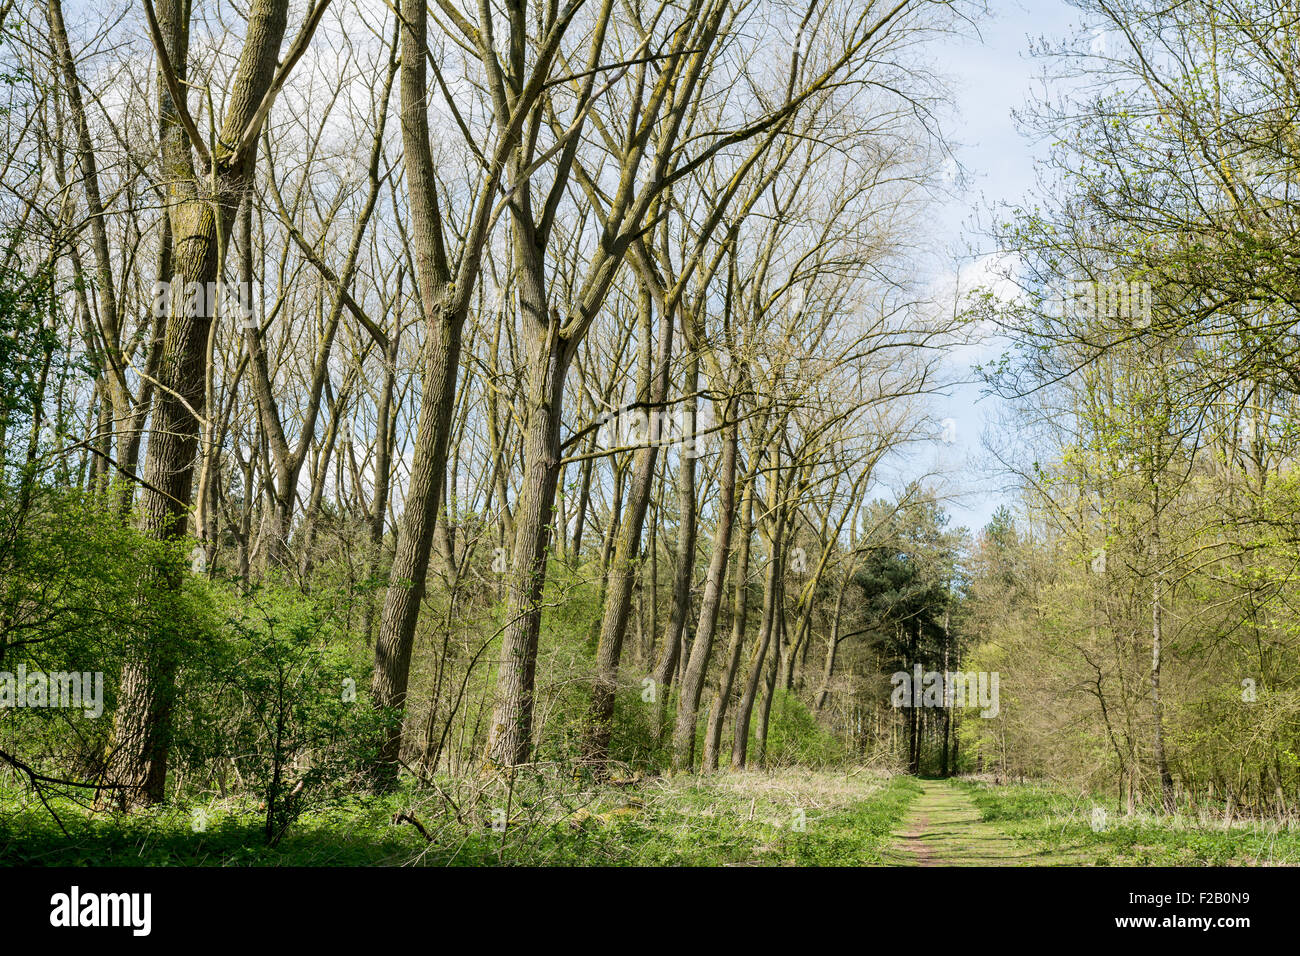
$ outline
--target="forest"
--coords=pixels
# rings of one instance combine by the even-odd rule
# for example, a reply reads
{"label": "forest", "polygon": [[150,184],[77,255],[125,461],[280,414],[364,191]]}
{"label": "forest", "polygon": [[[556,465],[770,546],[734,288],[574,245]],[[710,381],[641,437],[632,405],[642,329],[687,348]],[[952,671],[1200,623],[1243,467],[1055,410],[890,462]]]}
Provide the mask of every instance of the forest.
{"label": "forest", "polygon": [[[1039,81],[1013,115],[1036,172],[1012,197],[980,198],[964,187],[961,80],[947,71],[954,43],[978,46],[1003,11],[977,0],[0,0],[0,862],[6,866],[495,865],[1251,865],[1300,863],[1300,334],[1300,86],[1300,4],[1292,0],[1060,0],[1069,30],[1016,38]],[[978,219],[980,280],[957,291],[934,279],[936,220],[954,212]],[[959,461],[955,430],[968,431],[964,394],[997,417]]]}

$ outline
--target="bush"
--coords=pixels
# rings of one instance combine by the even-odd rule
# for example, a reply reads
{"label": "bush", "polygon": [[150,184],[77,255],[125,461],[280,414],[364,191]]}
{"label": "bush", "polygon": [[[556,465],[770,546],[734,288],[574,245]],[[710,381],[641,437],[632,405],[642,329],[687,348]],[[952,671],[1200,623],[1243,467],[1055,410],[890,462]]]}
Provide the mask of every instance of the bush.
{"label": "bush", "polygon": [[190,766],[217,774],[224,790],[224,768],[232,765],[242,781],[260,797],[265,814],[264,833],[268,845],[276,844],[304,809],[360,787],[360,774],[373,752],[383,718],[361,696],[367,665],[363,648],[352,647],[327,604],[289,590],[262,588],[243,594],[228,590],[219,593],[225,615],[219,640],[193,662],[184,675],[182,699],[188,702],[178,732],[178,742]]}
{"label": "bush", "polygon": [[[29,481],[17,486],[0,483],[0,673],[88,674],[100,697],[88,708],[25,707],[5,710],[0,748],[11,754],[21,746],[21,760],[32,767],[52,769],[50,776],[95,779],[102,773],[111,732],[111,721],[124,654],[131,641],[162,641],[184,655],[191,641],[207,633],[204,587],[183,574],[183,547],[154,541],[130,525],[102,499],[73,489],[53,489]],[[179,591],[159,586],[165,579],[181,574],[186,582]]]}
{"label": "bush", "polygon": [[[819,723],[810,708],[793,693],[783,690],[776,690],[769,719],[765,764],[770,767],[781,767],[797,765],[816,767],[842,762],[846,756],[845,745]],[[757,719],[751,722],[751,753],[754,745],[752,738]],[[755,704],[756,712],[762,701]]]}

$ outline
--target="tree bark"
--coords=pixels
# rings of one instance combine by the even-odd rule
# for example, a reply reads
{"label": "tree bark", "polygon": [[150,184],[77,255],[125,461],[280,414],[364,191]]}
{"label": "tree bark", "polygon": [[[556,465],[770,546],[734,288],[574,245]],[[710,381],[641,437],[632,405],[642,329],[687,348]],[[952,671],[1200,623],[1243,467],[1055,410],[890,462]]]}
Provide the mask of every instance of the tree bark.
{"label": "tree bark", "polygon": [[396,784],[412,650],[420,607],[425,592],[430,557],[444,480],[468,290],[460,289],[454,298],[437,195],[436,171],[429,136],[427,74],[427,7],[423,0],[402,0],[401,61],[400,67],[401,127],[410,213],[410,232],[425,328],[420,409],[410,476],[375,644],[375,666],[371,688],[373,707],[389,712],[391,722],[384,733],[371,776],[376,789],[386,789]]}
{"label": "tree bark", "polygon": [[773,454],[772,470],[769,476],[768,511],[775,514],[773,519],[775,526],[769,542],[770,550],[765,585],[763,612],[758,638],[751,656],[748,679],[736,712],[731,763],[732,769],[744,769],[748,762],[748,738],[753,706],[756,700],[768,649],[773,633],[781,563],[780,545],[784,534],[784,509],[779,508],[779,471]]}
{"label": "tree bark", "polygon": [[538,359],[531,377],[525,444],[525,471],[515,515],[516,528],[507,598],[507,624],[503,635],[494,706],[489,733],[487,760],[490,765],[510,767],[526,762],[530,755],[535,671],[552,512],[559,469],[559,439],[562,398],[569,357],[558,334],[558,322],[550,322],[535,345]]}
{"label": "tree bark", "polygon": [[[186,537],[199,427],[205,401],[205,369],[212,316],[206,302],[187,301],[186,290],[211,288],[228,243],[237,207],[251,184],[256,156],[256,126],[277,69],[279,51],[287,23],[287,0],[255,0],[250,9],[246,36],[208,181],[196,172],[190,145],[178,119],[180,104],[170,104],[162,145],[173,247],[170,307],[158,373],[158,388],[146,461],[142,509],[145,532],[161,540]],[[164,797],[177,653],[172,639],[146,639],[130,649],[123,671],[113,750],[112,781],[122,788],[123,802],[159,803]],[[181,15],[189,6],[174,0],[162,0],[157,17],[166,55],[183,84],[188,48],[188,24]],[[247,148],[231,152],[228,144],[247,142]],[[181,580],[173,576],[165,585],[178,589]]]}
{"label": "tree bark", "polygon": [[720,484],[716,528],[712,547],[713,551],[706,579],[695,636],[682,678],[673,739],[673,763],[675,770],[689,769],[693,766],[698,711],[725,585],[726,570],[730,553],[735,500],[737,442],[738,427],[734,419],[734,403],[727,403],[724,420],[729,422],[724,440],[719,478]]}
{"label": "tree bark", "polygon": [[[642,532],[663,436],[652,426],[645,446],[637,450],[627,501],[623,510],[617,545],[606,579],[604,610],[596,656],[596,676],[592,694],[591,723],[585,756],[588,762],[598,764],[607,759],[611,735],[621,651],[627,627],[632,592],[636,576],[636,560],[640,553]],[[652,406],[652,421],[660,420],[659,410],[666,400],[673,334],[671,316],[663,315],[652,386],[641,390]],[[640,304],[644,337],[649,340],[651,305],[649,293],[643,289]],[[649,353],[646,349],[646,381],[642,384],[649,385]],[[660,688],[656,687],[656,702],[660,697]]]}
{"label": "tree bark", "polygon": [[718,690],[710,709],[705,737],[702,769],[707,772],[718,771],[723,727],[743,649],[748,603],[748,579],[751,550],[754,489],[754,477],[751,472],[745,479],[739,518],[739,529],[732,614],[732,628],[724,668],[719,678]]}

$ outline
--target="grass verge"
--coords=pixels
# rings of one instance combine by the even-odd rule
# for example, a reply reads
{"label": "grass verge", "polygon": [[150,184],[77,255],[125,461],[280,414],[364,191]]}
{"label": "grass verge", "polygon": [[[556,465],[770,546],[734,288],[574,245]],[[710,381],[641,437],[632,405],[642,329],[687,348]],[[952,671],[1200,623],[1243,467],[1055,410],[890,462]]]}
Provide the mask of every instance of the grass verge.
{"label": "grass verge", "polygon": [[1077,865],[1131,866],[1192,865],[1300,865],[1300,828],[1292,821],[1240,821],[1228,827],[1210,818],[1180,814],[1163,815],[1141,812],[1127,815],[1116,812],[1113,801],[1042,784],[1016,784],[996,785],[981,781],[959,780],[958,784],[972,797],[984,821],[996,823],[1007,832],[1066,863]]}

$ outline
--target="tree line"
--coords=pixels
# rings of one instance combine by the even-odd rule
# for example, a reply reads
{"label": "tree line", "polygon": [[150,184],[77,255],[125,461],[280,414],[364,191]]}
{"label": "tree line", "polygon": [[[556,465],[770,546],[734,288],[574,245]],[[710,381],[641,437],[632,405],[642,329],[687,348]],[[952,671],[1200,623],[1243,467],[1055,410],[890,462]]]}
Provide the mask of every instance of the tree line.
{"label": "tree line", "polygon": [[989,389],[1007,398],[1018,440],[994,448],[1021,488],[1019,513],[1004,512],[980,537],[972,556],[971,626],[986,666],[1001,668],[1015,698],[983,733],[985,753],[1007,774],[1057,775],[1109,791],[1121,805],[1266,815],[1292,813],[1300,800],[1296,668],[1296,306],[1293,240],[1297,213],[1294,66],[1300,53],[1300,9],[1283,0],[1237,0],[1159,5],[1137,0],[1079,0],[1083,28],[1073,37],[1037,49],[1046,69],[1070,94],[1024,112],[1025,127],[1053,143],[1040,190],[1024,205],[1003,210],[994,229],[1020,288],[1014,301],[989,299],[973,312],[996,323],[1010,345],[1004,359],[984,369]]}

